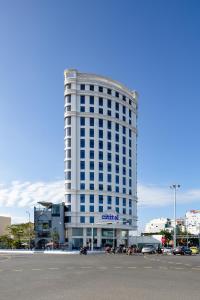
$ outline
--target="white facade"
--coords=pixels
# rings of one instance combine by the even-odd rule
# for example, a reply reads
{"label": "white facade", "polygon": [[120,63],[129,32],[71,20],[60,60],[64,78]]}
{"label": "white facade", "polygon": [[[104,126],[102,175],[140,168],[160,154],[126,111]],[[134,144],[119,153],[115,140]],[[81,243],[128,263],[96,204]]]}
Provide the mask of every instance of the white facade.
{"label": "white facade", "polygon": [[137,192],[136,188],[137,178],[136,164],[137,110],[137,93],[131,91],[121,84],[110,79],[92,74],[81,73],[76,70],[66,70],[64,73],[64,94],[65,98],[64,107],[64,123],[65,181],[65,200],[68,205],[68,210],[65,215],[66,238],[70,246],[75,247],[85,244],[91,244],[92,227],[95,246],[100,247],[109,242],[116,244],[127,242],[128,236],[128,231],[136,229],[137,213]]}
{"label": "white facade", "polygon": [[185,220],[186,224],[186,230],[190,233],[195,235],[199,235],[200,233],[200,210],[191,210],[187,212],[186,211],[186,216]]}
{"label": "white facade", "polygon": [[173,229],[171,222],[171,220],[167,218],[160,218],[156,219],[153,219],[146,224],[145,229],[145,233],[158,233],[162,230],[172,231]]}

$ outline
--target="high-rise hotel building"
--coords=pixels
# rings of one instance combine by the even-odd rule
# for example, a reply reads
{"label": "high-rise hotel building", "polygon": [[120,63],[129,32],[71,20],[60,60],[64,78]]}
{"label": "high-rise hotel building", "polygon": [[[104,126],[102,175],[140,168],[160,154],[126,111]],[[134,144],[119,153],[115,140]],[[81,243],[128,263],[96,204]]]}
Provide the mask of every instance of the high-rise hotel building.
{"label": "high-rise hotel building", "polygon": [[87,244],[99,247],[109,244],[116,245],[128,243],[128,231],[136,229],[137,225],[137,141],[137,93],[130,90],[120,83],[109,78],[93,74],[81,73],[73,69],[64,71],[64,144],[65,200],[67,207],[65,214],[65,220],[66,238],[71,248],[76,248]]}

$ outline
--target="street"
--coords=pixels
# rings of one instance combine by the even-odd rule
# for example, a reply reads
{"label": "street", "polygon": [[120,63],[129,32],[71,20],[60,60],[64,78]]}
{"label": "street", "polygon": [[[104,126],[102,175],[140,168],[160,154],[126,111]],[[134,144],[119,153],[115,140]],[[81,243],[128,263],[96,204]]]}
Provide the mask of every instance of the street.
{"label": "street", "polygon": [[150,300],[161,299],[199,299],[200,289],[200,256],[185,257],[179,256],[168,256],[150,255],[142,256],[108,255],[104,254],[83,256],[75,255],[52,255],[38,254],[26,255],[22,254],[14,255],[4,255],[0,254],[0,295],[2,300],[9,300],[13,299],[18,300],[27,299],[31,300],[35,299],[42,300],[73,299],[77,300],[94,299],[146,299]]}

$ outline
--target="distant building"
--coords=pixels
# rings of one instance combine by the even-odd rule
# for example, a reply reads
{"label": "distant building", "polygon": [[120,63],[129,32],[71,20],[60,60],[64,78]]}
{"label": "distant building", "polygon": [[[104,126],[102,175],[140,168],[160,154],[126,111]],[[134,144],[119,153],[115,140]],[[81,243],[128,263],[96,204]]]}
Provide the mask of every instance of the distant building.
{"label": "distant building", "polygon": [[185,220],[186,224],[186,228],[188,232],[195,235],[199,235],[200,233],[200,210],[191,210],[187,212],[186,213]]}
{"label": "distant building", "polygon": [[145,229],[145,233],[158,233],[162,230],[165,230],[171,232],[173,229],[171,222],[171,219],[167,218],[160,218],[156,219],[152,219],[149,223],[146,224]]}
{"label": "distant building", "polygon": [[8,232],[7,227],[11,225],[11,217],[0,216],[0,235],[8,234]]}
{"label": "distant building", "polygon": [[63,203],[58,204],[54,204],[50,202],[38,202],[38,206],[34,208],[35,242],[36,248],[43,249],[48,245],[53,247],[55,243],[59,244],[64,244],[65,242],[64,218],[65,210],[65,204]]}

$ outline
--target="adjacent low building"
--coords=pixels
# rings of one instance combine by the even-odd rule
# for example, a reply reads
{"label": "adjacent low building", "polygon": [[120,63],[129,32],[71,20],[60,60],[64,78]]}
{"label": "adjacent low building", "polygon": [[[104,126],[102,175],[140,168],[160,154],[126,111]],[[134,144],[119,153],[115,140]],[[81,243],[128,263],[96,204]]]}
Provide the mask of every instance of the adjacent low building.
{"label": "adjacent low building", "polygon": [[38,202],[38,204],[34,209],[34,214],[35,244],[36,248],[40,249],[44,249],[48,244],[54,246],[54,244],[56,244],[61,245],[65,243],[64,217],[66,207],[64,203],[56,204],[54,204],[50,202]]}
{"label": "adjacent low building", "polygon": [[1,216],[0,217],[0,236],[3,235],[8,234],[8,229],[7,231],[8,226],[12,225],[11,224],[11,217]]}
{"label": "adjacent low building", "polygon": [[158,233],[163,230],[165,230],[171,232],[173,229],[171,221],[171,219],[167,218],[156,218],[158,219],[153,219],[146,224],[145,229],[145,233]]}
{"label": "adjacent low building", "polygon": [[186,224],[186,228],[188,232],[189,233],[195,235],[199,235],[200,233],[200,210],[191,210],[187,212],[186,213],[185,220]]}

